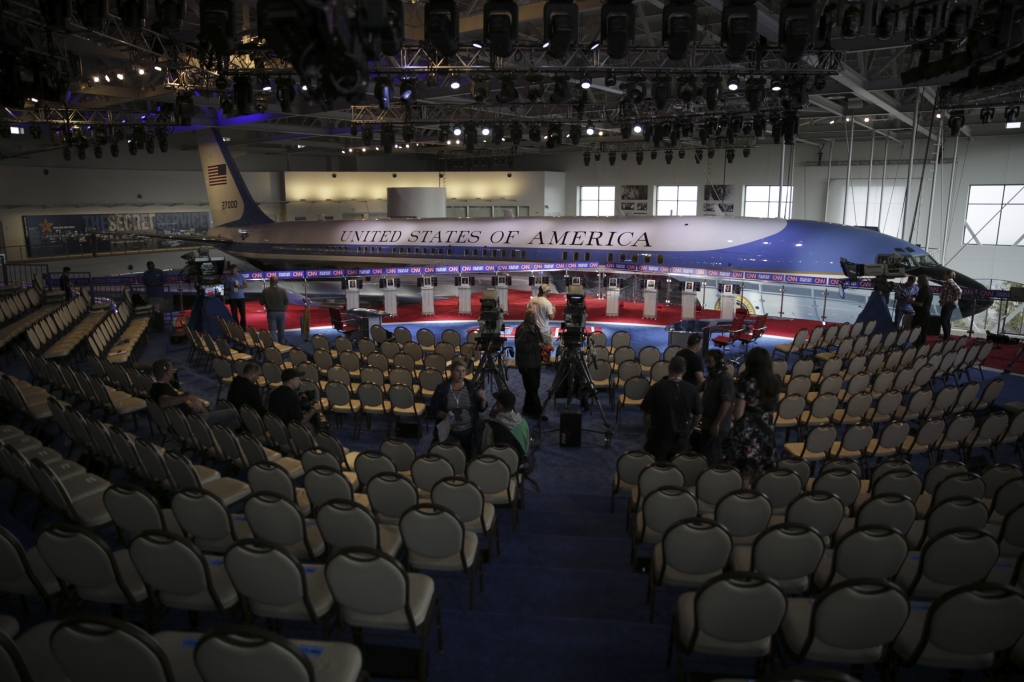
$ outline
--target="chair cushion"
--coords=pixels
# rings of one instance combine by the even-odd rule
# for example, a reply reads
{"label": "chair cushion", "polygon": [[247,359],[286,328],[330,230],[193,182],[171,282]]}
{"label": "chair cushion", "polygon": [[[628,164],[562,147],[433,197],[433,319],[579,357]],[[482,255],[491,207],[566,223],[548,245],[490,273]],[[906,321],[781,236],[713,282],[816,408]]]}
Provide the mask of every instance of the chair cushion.
{"label": "chair cushion", "polygon": [[[970,669],[981,669],[990,667],[994,661],[993,653],[977,655],[962,655],[942,650],[929,642],[918,660],[919,665],[961,670]],[[910,615],[895,641],[893,647],[898,656],[906,660],[913,654],[920,641],[924,629],[929,604],[912,601]]]}
{"label": "chair cushion", "polygon": [[[56,595],[60,593],[60,587],[56,578],[43,560],[36,547],[33,547],[26,551],[29,564],[47,595]],[[23,573],[18,579],[11,581],[0,581],[0,593],[27,595],[36,595],[36,589],[27,575]]]}
{"label": "chair cushion", "polygon": [[[719,639],[699,631],[692,651],[702,654],[733,657],[748,657],[757,658],[768,655],[771,649],[771,636],[748,642],[733,642]],[[696,592],[687,592],[679,597],[677,610],[679,626],[679,641],[688,646],[696,626],[695,617],[695,606]]]}
{"label": "chair cushion", "polygon": [[[789,598],[787,612],[780,629],[784,640],[788,648],[797,653],[801,651],[810,632],[813,599]],[[874,663],[880,660],[885,650],[883,646],[871,647],[863,649],[849,649],[837,647],[815,638],[803,660],[851,664],[863,664]]]}
{"label": "chair cushion", "polygon": [[[341,612],[346,624],[356,627],[365,627],[395,630],[409,630],[408,616],[403,608],[386,614],[373,614],[356,611],[342,607]],[[416,625],[422,624],[426,619],[434,593],[434,583],[432,578],[423,574],[415,573],[409,573],[409,607]]]}
{"label": "chair cushion", "polygon": [[50,645],[50,638],[54,630],[60,621],[56,620],[49,620],[37,625],[21,635],[15,642],[19,652],[34,682],[70,682],[70,678],[66,675],[51,652]]}
{"label": "chair cushion", "polygon": [[[705,582],[709,579],[720,575],[722,571],[717,571],[707,574],[700,575],[684,573],[675,569],[667,565],[660,584],[695,588],[699,588]],[[656,579],[661,573],[663,561],[663,546],[659,544],[655,546],[652,561],[652,573]]]}
{"label": "chair cushion", "polygon": [[[223,559],[216,557],[210,557],[207,561],[210,567],[211,589],[216,593],[225,609],[230,609],[238,603],[239,596],[227,573]],[[168,607],[185,610],[200,611],[216,611],[217,608],[209,592],[205,590],[192,595],[173,595],[162,591],[159,596],[161,602]]]}
{"label": "chair cushion", "polygon": [[485,502],[483,508],[482,519],[478,518],[463,525],[467,530],[479,534],[486,534],[492,528],[495,518],[495,508],[493,504]]}
{"label": "chair cushion", "polygon": [[458,571],[463,571],[462,555],[466,557],[467,566],[471,567],[476,560],[479,543],[478,536],[474,533],[467,530],[464,534],[463,549],[461,555],[457,553],[448,557],[438,558],[428,557],[408,551],[408,563],[413,567],[420,570]]}
{"label": "chair cushion", "polygon": [[228,507],[246,497],[250,494],[250,488],[248,484],[233,478],[219,478],[203,485],[203,488],[216,496]]}
{"label": "chair cushion", "polygon": [[[303,564],[310,603],[317,618],[321,617],[329,611],[334,604],[334,599],[328,587],[323,565]],[[310,620],[310,615],[302,600],[283,605],[265,603],[250,598],[250,603],[253,613],[260,617],[305,621]]]}
{"label": "chair cushion", "polygon": [[[148,594],[144,583],[133,564],[127,549],[122,549],[113,553],[114,559],[120,572],[125,586],[135,601],[140,602],[147,600]],[[124,593],[116,581],[93,589],[79,585],[75,586],[79,596],[87,600],[112,604],[122,604],[129,603]]]}

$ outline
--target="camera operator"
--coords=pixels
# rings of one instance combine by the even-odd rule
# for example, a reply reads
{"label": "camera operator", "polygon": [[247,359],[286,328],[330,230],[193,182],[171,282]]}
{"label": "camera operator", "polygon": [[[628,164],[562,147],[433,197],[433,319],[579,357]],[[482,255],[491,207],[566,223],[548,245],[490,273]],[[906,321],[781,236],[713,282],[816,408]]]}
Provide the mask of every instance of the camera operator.
{"label": "camera operator", "polygon": [[178,390],[180,386],[170,359],[162,359],[153,363],[152,370],[155,381],[150,390],[150,397],[162,409],[177,407],[186,417],[192,414],[199,414],[208,424],[223,424],[234,430],[239,427],[237,411],[226,409],[210,411],[202,400],[188,393],[183,393]]}
{"label": "camera operator", "polygon": [[295,369],[287,369],[282,372],[282,385],[269,394],[267,412],[274,414],[287,424],[293,421],[299,422],[312,431],[316,431],[318,426],[319,418],[313,405],[304,405],[298,391],[303,374]]}
{"label": "camera operator", "polygon": [[[556,309],[554,305],[548,298],[550,291],[550,286],[547,284],[541,284],[537,296],[531,298],[527,308],[528,311],[533,311],[536,318],[536,323],[548,353],[553,349],[553,340],[550,328],[550,322],[556,313]],[[549,355],[545,360],[544,364],[550,365]]]}
{"label": "camera operator", "polygon": [[[467,367],[464,359],[457,357],[452,362],[449,368],[451,379],[438,385],[432,397],[429,410],[437,421],[450,420],[450,431],[447,441],[459,443],[468,458],[472,457],[479,434],[480,414],[488,407],[484,390],[465,378]],[[440,439],[435,429],[434,442]]]}
{"label": "camera operator", "polygon": [[541,372],[542,350],[545,346],[540,330],[537,326],[535,314],[528,309],[525,314],[523,323],[517,328],[515,336],[516,366],[522,377],[525,393],[523,409],[523,415],[543,421],[547,421],[547,417],[542,414],[542,404],[539,395]]}

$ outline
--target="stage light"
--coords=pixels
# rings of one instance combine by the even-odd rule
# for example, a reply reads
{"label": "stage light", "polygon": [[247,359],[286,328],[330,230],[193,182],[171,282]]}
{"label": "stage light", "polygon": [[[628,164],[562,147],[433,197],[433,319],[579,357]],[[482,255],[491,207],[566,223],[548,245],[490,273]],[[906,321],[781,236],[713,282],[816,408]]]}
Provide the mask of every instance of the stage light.
{"label": "stage light", "polygon": [[814,89],[819,92],[824,90],[826,87],[826,82],[824,77],[819,75],[815,77],[814,82]]}
{"label": "stage light", "polygon": [[38,125],[33,124],[29,126],[29,133],[33,140],[37,140],[41,139],[42,131]]}
{"label": "stage light", "polygon": [[950,132],[955,137],[959,136],[965,119],[965,112],[962,110],[952,111],[949,117]]}
{"label": "stage light", "polygon": [[986,124],[990,123],[993,119],[995,115],[995,109],[990,107],[988,108],[982,108],[980,111],[980,117],[981,123]]}
{"label": "stage light", "polygon": [[735,150],[731,148],[727,149],[726,156],[727,163],[733,163],[735,158]]}
{"label": "stage light", "polygon": [[159,149],[160,149],[161,153],[166,153],[168,150],[168,141],[167,137],[166,130],[162,128],[158,128],[156,132],[156,137]]}
{"label": "stage light", "polygon": [[782,141],[782,134],[783,128],[781,119],[777,117],[773,117],[771,120],[772,129],[771,133],[773,142],[775,144],[780,144]]}
{"label": "stage light", "polygon": [[600,161],[601,159],[601,155],[600,151],[596,151],[594,154],[594,157],[595,161]]}
{"label": "stage light", "polygon": [[610,71],[605,78],[605,87],[612,87],[616,85],[617,81],[616,77],[613,71]]}
{"label": "stage light", "polygon": [[745,59],[748,47],[757,39],[757,17],[758,11],[754,0],[726,0],[721,13],[721,45],[725,49],[726,57],[731,63],[738,63]]}
{"label": "stage light", "polygon": [[431,71],[427,74],[426,79],[426,87],[431,88],[438,86],[438,77],[436,72]]}
{"label": "stage light", "polygon": [[699,129],[698,134],[702,145],[707,145],[709,138],[709,130],[707,126],[701,126]]}
{"label": "stage light", "polygon": [[739,79],[735,76],[730,76],[727,83],[727,87],[729,91],[734,92],[738,91],[740,84]]}
{"label": "stage light", "polygon": [[709,160],[714,158],[715,153],[715,149],[711,148],[707,150],[707,153]]}
{"label": "stage light", "polygon": [[694,124],[690,121],[685,121],[681,126],[681,133],[682,137],[687,138],[692,138],[694,130]]}
{"label": "stage light", "polygon": [[128,151],[131,156],[136,156],[138,149],[138,145],[136,140],[133,138],[128,140]]}
{"label": "stage light", "polygon": [[684,59],[697,30],[697,8],[694,0],[675,0],[664,5],[662,16],[662,46],[667,45],[667,57],[675,61]]}
{"label": "stage light", "polygon": [[363,124],[361,135],[362,141],[364,146],[368,146],[372,144],[374,139],[374,130],[370,124]]}
{"label": "stage light", "polygon": [[869,10],[869,4],[867,0],[846,0],[841,2],[838,11],[838,22],[840,26],[840,35],[844,38],[852,38],[860,35],[864,19],[867,15]]}
{"label": "stage light", "polygon": [[638,122],[636,123],[635,123],[632,129],[632,132],[635,133],[639,134],[643,132],[643,128],[641,124]]}
{"label": "stage light", "polygon": [[116,140],[111,141],[109,146],[111,157],[115,158],[119,156],[119,146]]}
{"label": "stage light", "polygon": [[812,47],[813,37],[817,24],[817,12],[813,0],[782,0],[779,16],[779,35],[778,40],[783,60],[792,63],[799,61],[803,56],[806,50]]}
{"label": "stage light", "polygon": [[103,150],[101,145],[96,144],[93,149],[95,158],[97,159],[101,159],[103,154]]}
{"label": "stage light", "polygon": [[627,157],[627,153],[626,151],[622,151],[620,155],[620,160],[625,161],[626,161]]}
{"label": "stage light", "polygon": [[594,126],[592,122],[588,122],[587,126],[585,130],[586,134],[590,136],[594,135],[595,131],[595,130]]}
{"label": "stage light", "polygon": [[622,122],[620,126],[620,135],[623,140],[627,140],[630,138],[632,129],[628,122]]}
{"label": "stage light", "polygon": [[541,138],[541,129],[539,123],[532,123],[529,128],[529,139],[534,142],[540,142]]}
{"label": "stage light", "polygon": [[744,148],[742,153],[744,158],[748,158],[750,156],[750,152],[751,152],[750,148]]}
{"label": "stage light", "polygon": [[549,101],[554,104],[563,104],[569,102],[572,97],[567,78],[563,76],[557,76],[554,80],[554,86]]}
{"label": "stage light", "polygon": [[155,142],[153,136],[147,136],[145,140],[145,151],[149,154],[153,154],[155,151]]}
{"label": "stage light", "polygon": [[771,84],[771,92],[778,92],[782,90],[783,86],[782,81],[778,79],[774,79]]}
{"label": "stage light", "polygon": [[668,101],[671,95],[671,80],[667,77],[661,77],[654,80],[652,90],[652,94],[656,107],[659,111],[663,111],[667,107]]}
{"label": "stage light", "polygon": [[79,160],[84,161],[86,156],[86,147],[80,145],[77,149],[77,156]]}
{"label": "stage light", "polygon": [[487,136],[490,135],[491,131],[490,127],[488,125],[484,124],[480,132],[483,136]]}
{"label": "stage light", "polygon": [[638,166],[642,164],[644,156],[643,151],[637,151],[635,155],[636,162]]}
{"label": "stage light", "polygon": [[642,127],[643,134],[643,138],[646,143],[650,143],[652,139],[653,135],[653,124],[648,123]]}
{"label": "stage light", "polygon": [[579,10],[576,4],[572,2],[549,0],[544,7],[544,34],[542,47],[547,50],[548,55],[556,59],[565,57],[571,45],[576,43],[578,39]]}
{"label": "stage light", "polygon": [[462,125],[456,124],[453,129],[453,135],[456,137],[462,136],[463,130]]}
{"label": "stage light", "polygon": [[521,122],[515,121],[510,124],[510,137],[512,144],[517,146],[521,143],[523,131]]}
{"label": "stage light", "polygon": [[458,77],[455,77],[450,83],[450,88],[454,90],[457,90],[461,88],[461,82]]}
{"label": "stage light", "polygon": [[515,102],[519,99],[519,92],[516,86],[514,76],[510,75],[506,75],[501,78],[501,84],[499,92],[496,96],[496,101],[503,104],[509,104]]}
{"label": "stage light", "polygon": [[1007,106],[1004,111],[1004,117],[1007,123],[1015,122],[1019,119],[1020,107],[1018,106]]}
{"label": "stage light", "polygon": [[581,136],[581,127],[577,124],[570,125],[569,138],[573,145],[577,145],[579,143]]}
{"label": "stage light", "polygon": [[610,0],[601,7],[601,33],[602,41],[606,46],[609,57],[616,59],[624,59],[635,35],[635,19],[636,9],[631,0]]}
{"label": "stage light", "polygon": [[374,90],[374,95],[381,110],[386,110],[390,109],[391,97],[391,85],[388,79],[377,79]]}
{"label": "stage light", "polygon": [[713,110],[717,108],[719,98],[721,89],[721,80],[720,76],[709,76],[705,78],[703,89],[703,94],[706,104],[708,110]]}
{"label": "stage light", "polygon": [[591,155],[590,151],[585,151],[583,155],[584,164],[585,166],[589,166],[590,165]]}
{"label": "stage light", "polygon": [[382,123],[380,130],[380,146],[383,147],[384,154],[391,154],[395,146],[395,137],[393,124],[389,123]]}
{"label": "stage light", "polygon": [[440,123],[438,131],[438,139],[440,143],[445,143],[449,142],[450,136],[450,126],[446,123]]}
{"label": "stage light", "polygon": [[665,154],[665,158],[666,164],[671,164],[671,163],[673,159],[673,151],[671,150],[666,150]]}
{"label": "stage light", "polygon": [[548,136],[549,148],[555,145],[562,145],[561,124],[557,122],[553,122],[549,123]]}
{"label": "stage light", "polygon": [[650,156],[652,160],[656,160],[657,156],[657,152],[656,150],[652,150],[650,153]]}
{"label": "stage light", "polygon": [[116,76],[117,80],[122,81],[124,80],[124,74],[122,73],[117,73]]}
{"label": "stage light", "polygon": [[534,103],[539,101],[543,94],[543,77],[537,74],[531,74],[526,77],[527,83],[527,98],[529,102]]}
{"label": "stage light", "polygon": [[472,84],[472,98],[478,103],[483,103],[487,98],[489,91],[489,84],[487,79],[482,79],[474,80]]}
{"label": "stage light", "polygon": [[491,140],[493,144],[498,145],[505,141],[504,125],[501,122],[494,124],[491,130]]}
{"label": "stage light", "polygon": [[495,0],[489,0],[483,6],[483,34],[484,42],[489,45],[492,54],[502,58],[508,58],[514,53],[519,31],[518,26],[518,6],[516,2]]}
{"label": "stage light", "polygon": [[753,112],[759,111],[763,103],[765,96],[765,82],[763,78],[755,78],[747,81],[746,93],[746,98],[748,106],[748,111]]}
{"label": "stage light", "polygon": [[405,103],[410,105],[416,103],[417,99],[418,81],[414,78],[409,78],[401,80],[399,88],[400,99]]}
{"label": "stage light", "polygon": [[276,85],[276,98],[282,112],[287,113],[291,112],[291,105],[294,99],[295,91],[291,79],[287,78],[278,78]]}
{"label": "stage light", "polygon": [[412,124],[407,123],[403,127],[402,135],[404,143],[409,144],[413,142],[415,138],[415,128]]}
{"label": "stage light", "polygon": [[253,90],[252,83],[249,77],[239,76],[234,78],[233,86],[234,108],[238,115],[243,116],[251,114],[253,100]]}
{"label": "stage light", "polygon": [[71,161],[71,149],[67,145],[63,147],[62,155],[65,161]]}
{"label": "stage light", "polygon": [[446,57],[454,56],[459,51],[459,11],[455,0],[430,0],[426,5],[424,11],[424,34],[428,45]]}
{"label": "stage light", "polygon": [[590,76],[585,74],[580,81],[580,87],[583,89],[590,89],[592,82]]}
{"label": "stage light", "polygon": [[901,11],[898,0],[877,0],[874,11],[875,15],[876,38],[880,40],[888,40],[894,37],[898,29]]}
{"label": "stage light", "polygon": [[753,124],[752,120],[745,120],[742,125],[741,131],[745,135],[751,135],[753,130]]}
{"label": "stage light", "polygon": [[974,4],[968,0],[950,0],[946,8],[945,40],[951,42],[959,42],[966,38],[969,29],[973,22]]}
{"label": "stage light", "polygon": [[616,161],[616,154],[612,151],[609,155],[609,165],[614,166]]}
{"label": "stage light", "polygon": [[639,104],[646,98],[647,90],[646,82],[644,80],[642,76],[634,76],[630,85],[626,88],[625,92],[630,101],[634,104]]}
{"label": "stage light", "polygon": [[702,162],[703,156],[703,150],[701,149],[697,149],[694,153],[694,158],[696,163],[699,164]]}
{"label": "stage light", "polygon": [[467,123],[465,129],[465,143],[467,151],[474,151],[477,141],[477,131],[475,123]]}

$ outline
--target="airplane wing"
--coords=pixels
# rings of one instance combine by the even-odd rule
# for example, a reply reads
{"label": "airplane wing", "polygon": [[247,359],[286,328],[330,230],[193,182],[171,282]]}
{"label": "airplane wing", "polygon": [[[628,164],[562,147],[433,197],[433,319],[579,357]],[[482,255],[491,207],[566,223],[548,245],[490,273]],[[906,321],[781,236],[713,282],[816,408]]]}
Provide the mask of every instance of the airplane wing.
{"label": "airplane wing", "polygon": [[174,240],[191,243],[204,244],[216,246],[226,246],[235,243],[230,239],[192,235],[183,235],[160,233],[148,231],[117,231],[117,235],[126,235],[130,236]]}

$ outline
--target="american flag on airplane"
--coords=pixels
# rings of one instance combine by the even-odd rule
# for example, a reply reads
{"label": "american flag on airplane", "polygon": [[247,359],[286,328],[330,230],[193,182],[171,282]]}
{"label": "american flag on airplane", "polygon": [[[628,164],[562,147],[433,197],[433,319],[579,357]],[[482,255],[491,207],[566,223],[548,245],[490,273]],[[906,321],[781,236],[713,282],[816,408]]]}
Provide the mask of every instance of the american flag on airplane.
{"label": "american flag on airplane", "polygon": [[227,177],[226,164],[208,166],[208,170],[207,174],[208,180],[208,186],[227,185]]}

